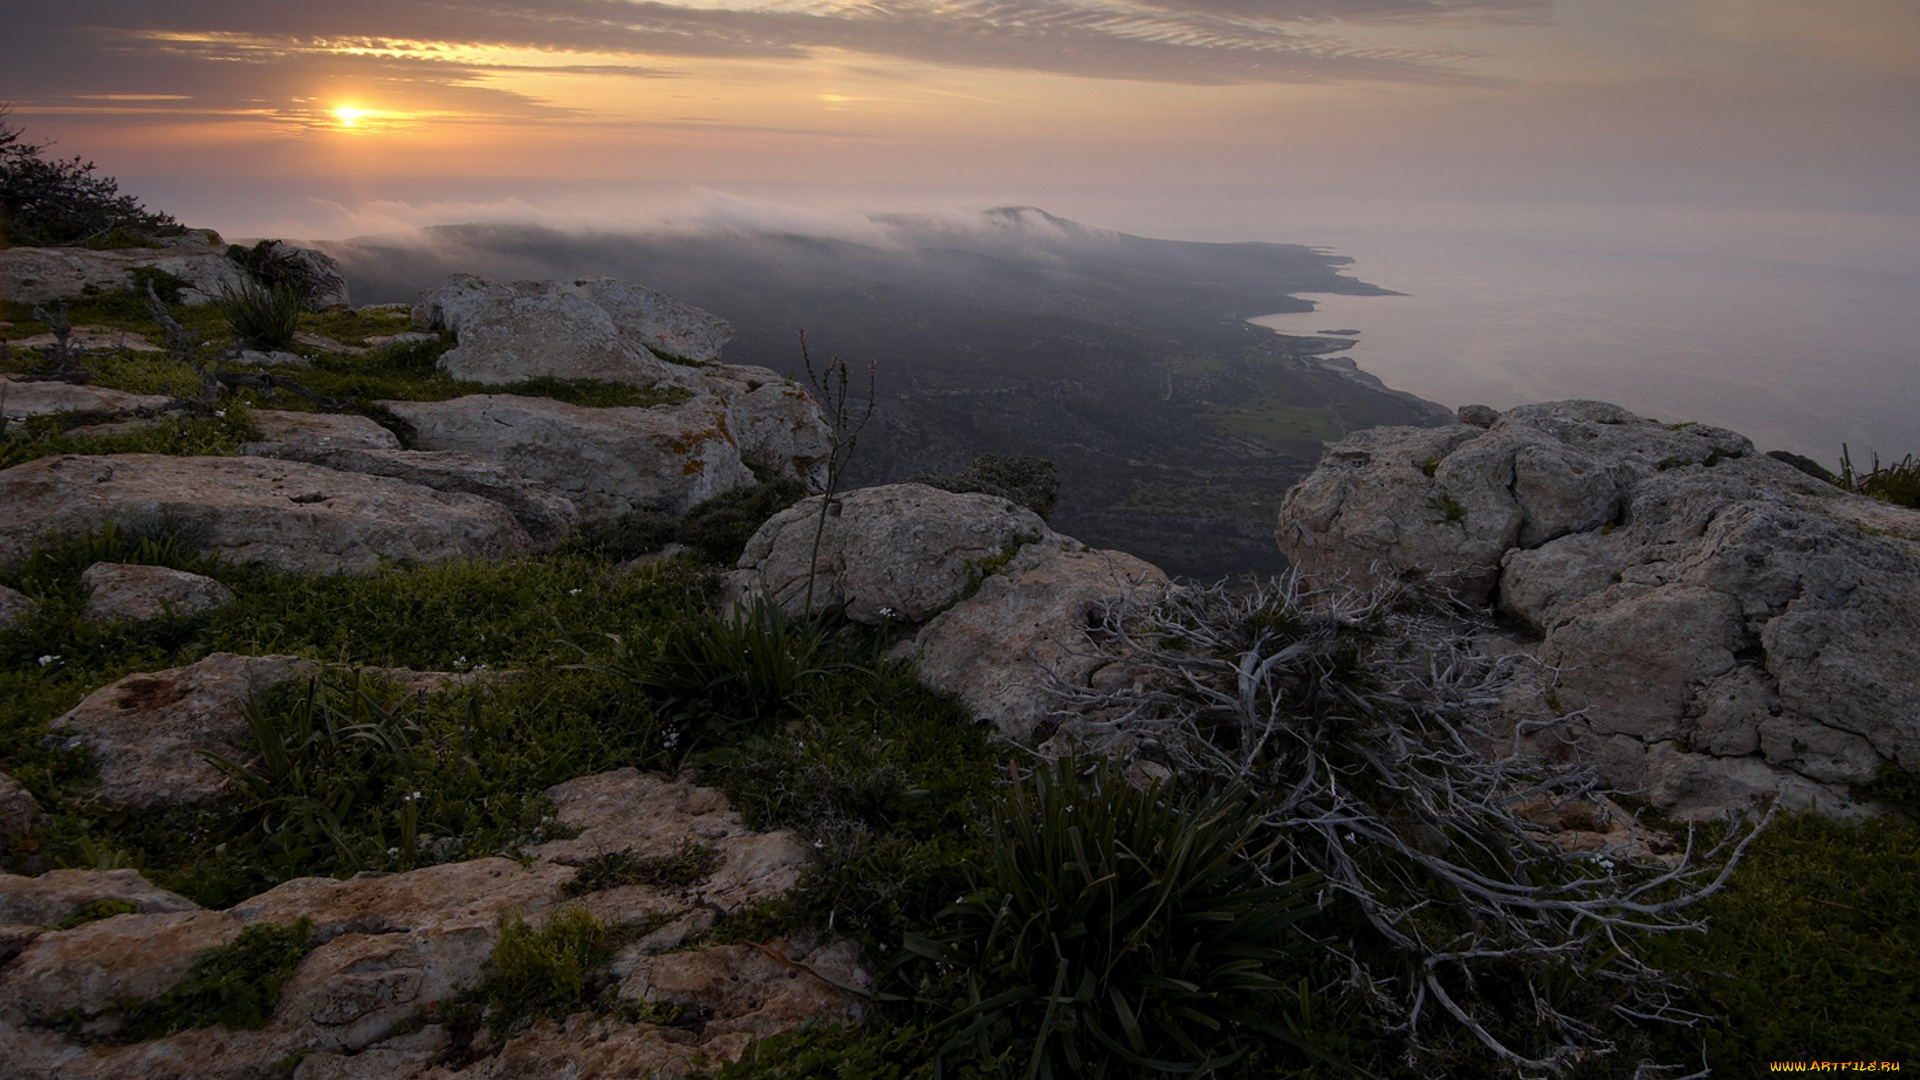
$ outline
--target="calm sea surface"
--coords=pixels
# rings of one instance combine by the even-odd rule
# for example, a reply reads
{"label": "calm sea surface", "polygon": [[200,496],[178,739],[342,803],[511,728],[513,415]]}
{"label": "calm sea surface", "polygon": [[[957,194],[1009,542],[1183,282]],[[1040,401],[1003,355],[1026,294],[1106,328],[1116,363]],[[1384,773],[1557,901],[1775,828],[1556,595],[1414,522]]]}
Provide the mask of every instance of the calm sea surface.
{"label": "calm sea surface", "polygon": [[1920,248],[1910,260],[1897,242],[1836,251],[1836,245],[1767,244],[1753,238],[1633,242],[1598,237],[1543,240],[1460,232],[1426,235],[1355,230],[1326,245],[1354,259],[1351,276],[1407,295],[1390,297],[1312,296],[1318,311],[1253,320],[1286,333],[1307,334],[1348,328],[1361,331],[1349,356],[1390,385],[1451,406],[1477,402],[1503,408],[1526,402],[1572,398],[1606,399],[1658,420],[1699,420],[1740,431],[1764,449],[1793,449],[1832,467],[1845,441],[1860,464],[1873,449],[1890,458],[1920,452]]}

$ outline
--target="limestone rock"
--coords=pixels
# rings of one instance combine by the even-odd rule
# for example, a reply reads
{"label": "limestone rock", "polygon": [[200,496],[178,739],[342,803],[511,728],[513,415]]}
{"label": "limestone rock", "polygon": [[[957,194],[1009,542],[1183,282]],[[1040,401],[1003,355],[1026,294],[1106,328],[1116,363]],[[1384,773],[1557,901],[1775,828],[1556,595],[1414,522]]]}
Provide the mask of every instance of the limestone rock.
{"label": "limestone rock", "polygon": [[57,456],[34,460],[0,472],[0,502],[10,511],[0,522],[0,559],[19,557],[48,530],[84,535],[111,521],[126,525],[169,518],[196,530],[202,547],[236,562],[264,564],[277,569],[320,574],[370,569],[382,558],[432,560],[470,553],[497,555],[528,548],[531,538],[504,507],[476,496],[446,493],[384,477],[345,473],[296,462],[249,458],[114,455],[105,457]]}
{"label": "limestone rock", "polygon": [[91,592],[83,617],[94,622],[145,621],[166,616],[190,616],[220,607],[234,599],[232,591],[215,579],[166,567],[129,564],[96,563],[83,572],[82,579]]}
{"label": "limestone rock", "polygon": [[[1551,706],[1580,713],[1572,727],[1607,778],[1685,816],[1706,816],[1768,798],[1829,813],[1860,813],[1849,788],[1870,781],[1884,764],[1920,769],[1920,716],[1909,685],[1920,660],[1920,513],[1855,497],[1768,456],[1739,434],[1704,425],[1660,425],[1603,402],[1562,402],[1516,408],[1478,427],[1370,430],[1328,448],[1319,469],[1286,497],[1277,536],[1283,549],[1311,574],[1361,577],[1415,568],[1440,571],[1472,602],[1491,603],[1536,639],[1530,650],[1559,674]],[[1439,521],[1429,510],[1448,499],[1465,520]]]}
{"label": "limestone rock", "polygon": [[402,445],[393,433],[367,417],[350,414],[311,413],[274,410],[255,410],[253,417],[262,434],[262,441],[242,447],[244,453],[260,453],[262,447],[292,445],[321,450],[364,449],[379,450],[400,450]]}
{"label": "limestone rock", "polygon": [[19,623],[23,623],[30,619],[37,613],[39,604],[31,598],[11,588],[0,585],[0,631],[4,631]]}
{"label": "limestone rock", "polygon": [[727,426],[743,459],[816,489],[824,488],[832,434],[811,392],[765,368],[713,364],[692,370],[687,384],[694,392],[716,398],[726,412]]}
{"label": "limestone rock", "polygon": [[171,892],[157,888],[132,869],[105,870],[56,869],[34,877],[0,875],[0,925],[21,925],[51,928],[82,911],[88,905],[105,900],[128,903],[136,913],[173,913],[200,910],[198,905]]}
{"label": "limestone rock", "polygon": [[547,544],[558,540],[580,517],[572,502],[512,472],[500,464],[458,451],[420,451],[350,446],[342,447],[279,442],[275,444],[248,444],[246,452],[283,460],[300,461],[338,471],[391,478],[441,492],[471,495],[496,503],[509,511],[535,544]]}
{"label": "limestone rock", "polygon": [[[435,1018],[441,1006],[481,983],[504,917],[514,912],[541,926],[566,904],[580,903],[609,925],[657,914],[680,920],[778,895],[793,884],[805,853],[786,833],[753,834],[713,789],[624,769],[552,788],[557,818],[580,834],[536,848],[530,865],[497,857],[343,880],[307,878],[290,881],[223,911],[200,911],[146,885],[130,872],[59,871],[36,879],[0,878],[0,919],[32,918],[17,955],[0,973],[0,1073],[104,1080],[122,1076],[250,1078],[273,1074],[294,1050],[306,1054],[294,1075],[312,1080],[385,1080],[421,1076],[478,1078],[540,1075],[681,1077],[738,1056],[752,1040],[813,1021],[846,1022],[858,1019],[858,1002],[822,975],[853,985],[866,984],[850,944],[773,942],[655,955],[679,938],[642,939],[615,973],[634,1000],[683,1003],[702,1023],[668,1028],[581,1015],[541,1022],[451,1072],[452,1039]],[[314,947],[284,986],[274,1014],[262,1031],[196,1030],[132,1045],[85,1045],[70,1041],[54,1023],[77,1022],[82,1032],[110,1036],[119,1002],[156,996],[178,982],[202,951],[231,942],[246,926],[291,923],[311,919]],[[563,902],[558,893],[586,857],[623,850],[643,859],[671,854],[688,839],[719,846],[725,860],[709,881],[662,893],[637,884]],[[124,896],[141,910],[59,932],[39,929],[78,900],[108,894]]]}
{"label": "limestone rock", "polygon": [[[140,335],[114,327],[82,324],[70,326],[67,338],[68,347],[77,352],[161,352],[165,350]],[[51,332],[6,341],[7,345],[16,351],[58,349],[59,337]]]}
{"label": "limestone rock", "polygon": [[675,378],[668,360],[699,363],[715,360],[734,331],[723,320],[650,289],[609,278],[503,284],[468,276],[457,276],[415,305],[415,321],[427,329],[454,331],[459,345],[441,357],[441,366],[456,378],[495,386],[541,376],[571,379],[594,379],[649,385]]}
{"label": "limestone rock", "polygon": [[248,732],[243,709],[251,695],[308,673],[309,665],[291,656],[250,657],[216,652],[193,665],[163,671],[129,675],[92,693],[50,726],[57,732],[68,732],[74,744],[88,748],[98,769],[97,796],[105,802],[145,808],[171,802],[202,802],[216,797],[225,789],[226,777],[201,757],[201,750],[231,755]]}
{"label": "limestone rock", "polygon": [[[35,248],[17,247],[0,251],[0,294],[24,303],[41,303],[77,296],[89,285],[106,291],[132,288],[134,268],[148,265],[189,282],[181,297],[187,305],[208,303],[224,290],[239,289],[246,280],[245,271],[227,255],[226,247],[211,230],[195,230],[184,236],[162,239],[163,248],[102,251],[68,248]],[[334,279],[339,282],[337,301],[344,301],[344,282],[335,272]],[[301,257],[318,254],[295,248],[290,250]]]}
{"label": "limestone rock", "polygon": [[1008,737],[1022,741],[1059,708],[1059,699],[1044,688],[1050,679],[1081,686],[1091,685],[1100,667],[1089,653],[1086,629],[1097,606],[1127,596],[1164,592],[1169,584],[1160,569],[1125,553],[1093,550],[1071,551],[1029,544],[1001,572],[985,579],[974,596],[961,601],[926,623],[905,651],[914,658],[922,679],[935,688],[955,693]]}
{"label": "limestone rock", "polygon": [[0,378],[0,413],[10,418],[20,418],[66,412],[72,412],[111,418],[153,414],[169,408],[171,399],[158,395],[139,395],[98,387],[54,381],[34,381]]}
{"label": "limestone rock", "polygon": [[[38,816],[38,806],[30,792],[14,778],[4,773],[0,773],[0,843],[5,843],[28,831]],[[0,925],[12,921],[0,914]]]}
{"label": "limestone rock", "polygon": [[697,398],[673,404],[647,407],[587,408],[549,399],[508,395],[476,395],[439,402],[388,402],[384,404],[415,428],[415,446],[424,450],[457,451],[505,466],[509,471],[569,500],[584,516],[613,516],[638,508],[678,513],[721,492],[754,483],[729,430],[725,409],[711,398]]}
{"label": "limestone rock", "polygon": [[[813,588],[815,610],[843,609],[853,621],[876,624],[891,618],[919,623],[958,601],[1029,544],[1058,548],[1072,544],[1051,531],[1039,516],[1007,500],[982,494],[956,494],[917,484],[894,484],[852,491],[836,497],[824,521]],[[792,614],[804,608],[816,525],[820,522],[821,497],[808,498],[774,516],[749,540],[728,587],[735,599],[762,593]]]}

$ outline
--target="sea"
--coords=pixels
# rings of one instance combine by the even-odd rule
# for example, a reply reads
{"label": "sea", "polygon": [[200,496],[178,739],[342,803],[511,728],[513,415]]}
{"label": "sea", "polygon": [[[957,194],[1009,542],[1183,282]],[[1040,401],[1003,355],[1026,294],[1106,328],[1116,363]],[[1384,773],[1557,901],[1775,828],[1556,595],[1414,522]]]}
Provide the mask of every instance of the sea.
{"label": "sea", "polygon": [[1632,227],[1534,217],[1532,222],[1307,226],[1287,221],[1288,233],[1315,233],[1314,245],[1353,260],[1347,275],[1403,295],[1386,296],[1308,295],[1316,310],[1251,320],[1292,336],[1355,330],[1345,355],[1389,385],[1451,407],[1476,402],[1502,408],[1528,402],[1580,398],[1608,400],[1662,422],[1697,421],[1740,431],[1765,450],[1786,449],[1835,468],[1845,445],[1856,465],[1920,454],[1920,219],[1894,215],[1736,215],[1638,218]]}

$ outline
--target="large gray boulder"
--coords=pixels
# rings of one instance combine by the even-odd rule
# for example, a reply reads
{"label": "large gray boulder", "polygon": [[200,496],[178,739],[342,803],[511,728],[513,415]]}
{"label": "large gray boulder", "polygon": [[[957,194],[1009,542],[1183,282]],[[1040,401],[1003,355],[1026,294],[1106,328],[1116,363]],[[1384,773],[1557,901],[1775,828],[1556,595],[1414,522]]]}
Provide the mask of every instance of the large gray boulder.
{"label": "large gray boulder", "polygon": [[[821,526],[822,496],[808,498],[774,516],[748,541],[728,588],[736,600],[763,594],[792,614],[806,607],[810,570],[814,610],[840,609],[853,621],[875,624],[890,620],[921,622],[970,595],[989,576],[1003,569],[1027,544],[1045,547],[1079,546],[1052,532],[1038,515],[1005,499],[981,494],[956,494],[917,484],[896,484],[856,490],[835,497]],[[817,562],[814,557],[816,528],[820,528]]]}
{"label": "large gray boulder", "polygon": [[1518,710],[1574,713],[1569,726],[1607,778],[1678,814],[1702,816],[1776,797],[1791,806],[1844,814],[1859,810],[1853,791],[1885,766],[1920,770],[1920,701],[1910,689],[1920,662],[1920,514],[1853,496],[1757,452],[1742,435],[1702,425],[1661,425],[1602,402],[1531,405],[1447,429],[1374,429],[1328,447],[1320,466],[1284,500],[1277,536],[1282,550],[1311,575],[1357,578],[1415,570],[1441,572],[1471,602],[1494,605],[1554,676],[1545,705],[1515,705]]}
{"label": "large gray boulder", "polygon": [[496,386],[542,376],[623,382],[643,385],[680,379],[674,365],[715,361],[734,331],[724,320],[648,288],[610,278],[504,284],[461,274],[421,298],[414,308],[415,323],[427,329],[453,331],[459,344],[441,357],[440,365],[456,378]]}
{"label": "large gray boulder", "polygon": [[504,466],[507,470],[569,500],[583,516],[612,516],[639,508],[678,513],[716,494],[755,482],[731,434],[725,408],[711,398],[696,398],[672,404],[646,407],[588,408],[550,399],[509,395],[475,395],[439,402],[385,402],[386,407],[414,427],[414,445],[421,450],[456,451]]}
{"label": "large gray boulder", "polygon": [[72,535],[90,533],[113,521],[125,526],[169,520],[192,530],[202,548],[232,560],[297,572],[321,574],[372,569],[383,558],[430,561],[465,554],[497,555],[528,549],[533,541],[504,506],[474,495],[442,492],[388,477],[342,472],[302,463],[253,457],[181,457],[154,455],[62,456],[37,459],[0,472],[0,559],[20,557],[50,530]]}
{"label": "large gray boulder", "polygon": [[1151,564],[1123,552],[1088,549],[1071,550],[1035,542],[1023,547],[1004,568],[981,581],[976,592],[933,617],[900,652],[913,660],[923,680],[932,687],[956,694],[1007,738],[1026,741],[1049,720],[1071,715],[1060,691],[1077,687],[1111,687],[1106,680],[1131,677],[1125,666],[1096,656],[1086,630],[1100,607],[1127,599],[1150,601],[1170,587],[1165,574]]}

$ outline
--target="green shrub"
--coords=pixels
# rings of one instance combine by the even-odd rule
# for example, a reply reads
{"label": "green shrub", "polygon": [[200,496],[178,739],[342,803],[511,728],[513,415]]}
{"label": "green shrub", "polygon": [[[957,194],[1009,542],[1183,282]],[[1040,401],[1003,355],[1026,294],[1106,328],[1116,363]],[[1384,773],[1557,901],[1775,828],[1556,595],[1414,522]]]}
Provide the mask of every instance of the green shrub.
{"label": "green shrub", "polygon": [[1057,504],[1060,486],[1057,466],[1051,460],[1037,456],[988,454],[977,458],[964,470],[954,473],[910,477],[908,482],[919,483],[957,493],[983,493],[1005,498],[1029,509],[1044,518],[1050,515]]}
{"label": "green shrub", "polygon": [[1230,1064],[1264,1039],[1293,1043],[1312,1055],[1287,1015],[1303,954],[1314,944],[1298,925],[1314,912],[1311,878],[1266,885],[1259,869],[1273,854],[1246,792],[1136,788],[1111,764],[1079,776],[1071,763],[1042,766],[995,807],[991,861],[975,870],[975,889],[948,912],[942,932],[908,937],[909,949],[963,972],[969,1004],[950,1019],[949,1049],[977,1039],[983,1048],[1016,1040],[1028,1077],[1129,1076],[1135,1069],[1198,1074]]}
{"label": "green shrub", "polygon": [[1872,455],[1870,468],[1865,472],[1857,472],[1844,448],[1839,481],[1840,486],[1852,491],[1910,508],[1920,508],[1920,460],[1909,454],[1898,463],[1883,466],[1877,454]]}
{"label": "green shrub", "polygon": [[535,931],[518,912],[502,918],[500,939],[492,953],[490,970],[477,994],[486,1009],[486,1023],[496,1037],[504,1035],[523,1023],[538,1016],[561,1016],[590,1007],[601,989],[591,980],[610,953],[608,932],[585,908],[569,907],[557,912],[543,929]]}
{"label": "green shrub", "polygon": [[279,350],[292,345],[298,329],[302,298],[298,288],[282,283],[266,284],[249,280],[237,289],[223,288],[214,302],[241,345],[262,350]]}
{"label": "green shrub", "polygon": [[570,898],[604,890],[638,884],[664,890],[684,889],[706,879],[723,863],[724,855],[713,845],[685,841],[672,855],[641,857],[628,850],[607,853],[594,857],[580,867],[575,878],[562,887],[561,896]]}
{"label": "green shrub", "polygon": [[158,1038],[191,1029],[220,1025],[235,1029],[258,1029],[265,1026],[278,1002],[282,986],[314,944],[312,922],[304,918],[292,926],[260,924],[246,928],[232,943],[199,955],[183,981],[156,999],[127,1007],[115,1039],[132,1042]]}
{"label": "green shrub", "polygon": [[1920,1062],[1920,877],[1920,826],[1894,818],[1849,825],[1807,815],[1777,820],[1756,842],[1726,890],[1702,903],[1707,932],[1663,935],[1646,943],[1651,958],[1669,969],[1691,973],[1692,994],[1681,1003],[1709,1018],[1695,1028],[1657,1031],[1669,1059],[1698,1061],[1703,1041],[1715,1076],[1760,1077],[1771,1060],[1859,1060]]}
{"label": "green shrub", "polygon": [[731,568],[738,560],[748,541],[766,520],[805,498],[805,489],[799,482],[779,476],[766,482],[722,492],[692,507],[679,522],[677,538],[691,547],[708,563]]}
{"label": "green shrub", "polygon": [[99,242],[130,247],[147,237],[179,234],[185,231],[170,215],[146,210],[137,198],[120,194],[114,178],[96,175],[96,165],[77,156],[70,159],[48,159],[42,156],[48,144],[24,143],[21,130],[5,122],[6,108],[0,105],[0,223],[7,230],[0,240],[25,246],[61,246]]}

